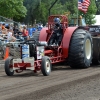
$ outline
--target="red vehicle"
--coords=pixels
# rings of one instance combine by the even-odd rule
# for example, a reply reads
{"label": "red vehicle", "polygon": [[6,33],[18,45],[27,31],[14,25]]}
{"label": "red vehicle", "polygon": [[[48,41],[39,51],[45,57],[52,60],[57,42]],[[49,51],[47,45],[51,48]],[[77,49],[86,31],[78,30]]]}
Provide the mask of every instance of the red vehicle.
{"label": "red vehicle", "polygon": [[[17,58],[12,57],[8,57],[5,61],[5,71],[8,76],[12,76],[14,73],[15,70],[18,73],[24,70],[31,70],[35,72],[41,70],[44,76],[46,76],[50,74],[52,68],[52,64],[62,62],[68,62],[71,68],[88,68],[92,62],[93,46],[92,37],[90,33],[86,30],[82,28],[78,27],[68,27],[68,20],[66,16],[64,15],[59,15],[55,16],[49,16],[48,21],[48,27],[43,28],[40,32],[41,33],[35,34],[34,38],[38,40],[36,40],[32,39],[19,44],[20,52],[20,56]],[[61,24],[63,29],[62,30],[63,37],[62,37],[60,45],[56,46],[47,45],[54,33],[52,28],[54,24],[54,18],[57,18],[55,17],[60,18],[61,22],[59,23]],[[28,56],[23,56],[26,54]],[[36,34],[37,35],[37,39],[36,36]],[[7,44],[8,45],[12,43]],[[8,46],[7,48],[9,48]],[[7,51],[9,51],[8,49]],[[25,50],[27,51],[24,51]],[[7,55],[7,52],[6,53]]]}

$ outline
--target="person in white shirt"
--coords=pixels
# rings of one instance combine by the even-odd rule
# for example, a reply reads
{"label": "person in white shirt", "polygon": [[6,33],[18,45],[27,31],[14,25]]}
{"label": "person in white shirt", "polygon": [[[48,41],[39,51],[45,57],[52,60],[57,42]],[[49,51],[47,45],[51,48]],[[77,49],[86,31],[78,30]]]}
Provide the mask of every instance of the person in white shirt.
{"label": "person in white shirt", "polygon": [[7,32],[7,41],[13,42],[17,40],[16,39],[13,35],[13,31],[8,27]]}

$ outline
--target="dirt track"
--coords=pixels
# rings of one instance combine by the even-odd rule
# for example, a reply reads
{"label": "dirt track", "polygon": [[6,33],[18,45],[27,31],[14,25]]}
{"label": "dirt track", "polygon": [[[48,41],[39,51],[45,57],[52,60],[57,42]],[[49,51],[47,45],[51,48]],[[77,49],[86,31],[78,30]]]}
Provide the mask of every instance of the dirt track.
{"label": "dirt track", "polygon": [[[34,73],[30,71],[26,71],[22,73],[18,74],[15,73],[13,77],[9,77],[5,74],[3,66],[1,64],[0,75],[0,100],[6,100],[4,99],[11,100],[100,100],[100,66],[95,67],[91,67],[87,69],[78,69],[76,70],[69,67],[63,66],[57,66],[59,67],[54,66],[54,68],[50,76],[44,76],[40,73],[38,74],[34,74]],[[94,95],[93,93],[94,91]]]}

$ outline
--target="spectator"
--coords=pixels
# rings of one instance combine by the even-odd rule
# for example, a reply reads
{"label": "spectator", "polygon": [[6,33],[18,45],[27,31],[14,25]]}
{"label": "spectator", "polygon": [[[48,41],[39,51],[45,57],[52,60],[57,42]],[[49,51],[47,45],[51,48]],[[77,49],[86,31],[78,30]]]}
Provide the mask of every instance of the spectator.
{"label": "spectator", "polygon": [[48,27],[48,23],[46,23],[45,27]]}
{"label": "spectator", "polygon": [[41,25],[40,23],[38,26],[38,31],[42,31],[41,30],[43,27],[42,23]]}
{"label": "spectator", "polygon": [[2,32],[3,34],[7,34],[7,28],[5,27],[5,23],[3,23],[2,26]]}
{"label": "spectator", "polygon": [[19,28],[20,33],[21,32],[23,32],[23,27],[21,25]]}
{"label": "spectator", "polygon": [[32,32],[35,33],[36,29],[35,25],[33,25]]}
{"label": "spectator", "polygon": [[27,28],[26,30],[26,26],[23,27],[23,32],[22,33],[25,40],[29,40],[29,34]]}
{"label": "spectator", "polygon": [[30,28],[28,28],[29,36],[31,37],[33,34],[32,28],[30,24]]}
{"label": "spectator", "polygon": [[17,26],[14,26],[13,30],[14,34],[15,37],[18,38],[18,35],[19,31]]}
{"label": "spectator", "polygon": [[2,30],[5,29],[5,23],[3,23],[2,26]]}
{"label": "spectator", "polygon": [[[14,26],[12,25],[14,24],[10,24],[10,28],[12,31]],[[17,28],[18,28],[18,27],[17,26]]]}
{"label": "spectator", "polygon": [[48,27],[48,23],[46,23],[44,27]]}
{"label": "spectator", "polygon": [[13,35],[13,31],[9,28],[11,27],[8,27],[7,32],[7,41],[12,42],[16,41],[16,39]]}

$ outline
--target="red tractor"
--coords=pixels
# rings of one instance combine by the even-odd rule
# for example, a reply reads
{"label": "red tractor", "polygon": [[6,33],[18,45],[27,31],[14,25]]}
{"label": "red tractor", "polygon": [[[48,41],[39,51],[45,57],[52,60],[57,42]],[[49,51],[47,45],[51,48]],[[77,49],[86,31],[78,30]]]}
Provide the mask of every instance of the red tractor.
{"label": "red tractor", "polygon": [[[71,68],[88,68],[92,62],[92,58],[93,50],[92,52],[93,46],[92,37],[90,33],[86,30],[80,27],[68,27],[68,20],[66,16],[64,15],[60,15],[56,16],[49,16],[48,21],[48,27],[43,28],[40,32],[40,33],[34,35],[34,37],[35,39],[28,40],[22,43],[19,43],[18,46],[20,52],[20,56],[16,58],[12,57],[8,57],[5,61],[5,71],[8,76],[12,76],[14,73],[15,70],[18,73],[24,70],[31,70],[35,72],[41,70],[44,76],[48,76],[50,73],[52,68],[52,64],[62,62],[68,62]],[[53,46],[48,44],[54,32],[52,27],[54,26],[54,18],[60,18],[61,22],[60,23],[62,26],[62,36],[61,41],[59,45],[55,45]],[[7,50],[6,55],[9,50],[10,46],[13,43],[9,43],[8,42],[6,51]],[[18,52],[18,48],[17,51],[15,52]]]}

